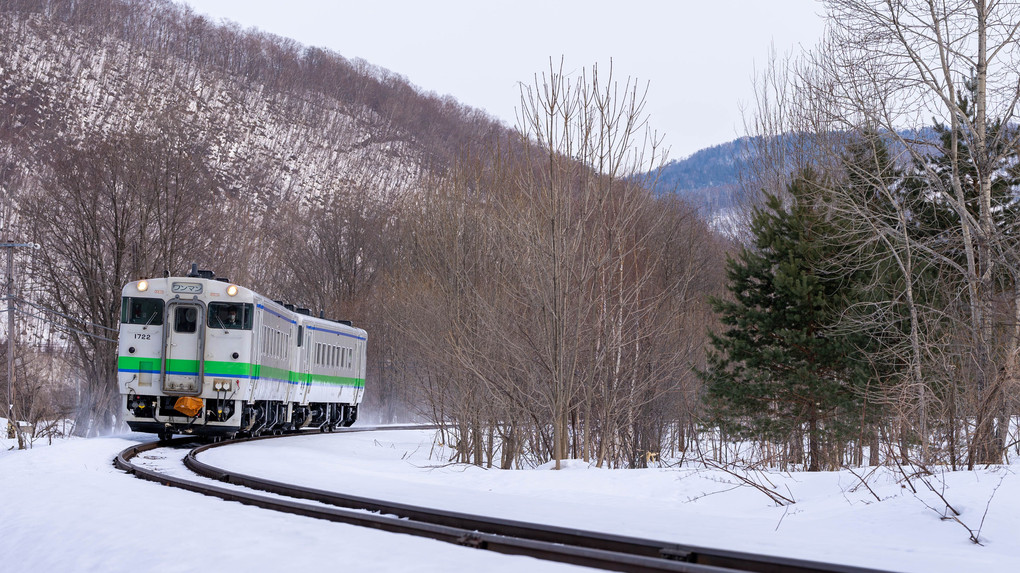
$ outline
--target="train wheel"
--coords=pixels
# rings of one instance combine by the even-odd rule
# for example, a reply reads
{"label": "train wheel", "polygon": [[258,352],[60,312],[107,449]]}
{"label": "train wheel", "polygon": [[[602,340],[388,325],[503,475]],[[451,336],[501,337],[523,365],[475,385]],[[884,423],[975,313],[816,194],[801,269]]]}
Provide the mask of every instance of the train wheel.
{"label": "train wheel", "polygon": [[346,406],[346,415],[342,425],[345,427],[349,427],[354,424],[357,419],[358,415],[358,406]]}

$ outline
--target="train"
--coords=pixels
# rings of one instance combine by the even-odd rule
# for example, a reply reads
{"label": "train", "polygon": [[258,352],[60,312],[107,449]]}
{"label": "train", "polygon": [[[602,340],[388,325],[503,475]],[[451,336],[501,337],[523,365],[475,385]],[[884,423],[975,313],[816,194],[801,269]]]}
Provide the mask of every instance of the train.
{"label": "train", "polygon": [[160,439],[168,439],[175,434],[187,434],[217,439],[285,433],[308,428],[330,431],[354,424],[365,389],[367,332],[346,321],[313,316],[309,310],[273,300],[194,265],[186,276],[155,278],[132,281],[123,286],[117,362],[119,391],[122,399],[125,420],[131,430],[158,434]]}

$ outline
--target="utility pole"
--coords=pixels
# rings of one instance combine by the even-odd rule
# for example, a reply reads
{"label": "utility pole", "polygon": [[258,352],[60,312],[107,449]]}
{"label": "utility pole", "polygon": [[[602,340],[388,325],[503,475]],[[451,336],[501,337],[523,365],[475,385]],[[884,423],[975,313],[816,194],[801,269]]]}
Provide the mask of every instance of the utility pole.
{"label": "utility pole", "polygon": [[7,327],[7,404],[8,436],[11,438],[18,437],[19,449],[24,449],[24,444],[21,434],[19,425],[14,415],[15,392],[14,377],[14,330],[15,307],[13,263],[13,253],[15,248],[40,248],[39,244],[29,243],[16,243],[9,241],[0,242],[0,248],[7,248],[7,293],[5,297],[7,302],[6,311],[8,316]]}

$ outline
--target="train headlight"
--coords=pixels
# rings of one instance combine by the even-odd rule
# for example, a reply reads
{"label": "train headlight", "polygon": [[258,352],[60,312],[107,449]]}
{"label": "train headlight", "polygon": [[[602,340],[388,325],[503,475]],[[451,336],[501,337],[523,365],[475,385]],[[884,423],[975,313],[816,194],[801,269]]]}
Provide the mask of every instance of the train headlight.
{"label": "train headlight", "polygon": [[148,288],[148,282],[144,280],[140,281],[139,281],[137,285],[137,289],[141,292],[145,292]]}
{"label": "train headlight", "polygon": [[226,291],[229,296],[235,296],[238,292],[238,286],[232,284],[228,286]]}

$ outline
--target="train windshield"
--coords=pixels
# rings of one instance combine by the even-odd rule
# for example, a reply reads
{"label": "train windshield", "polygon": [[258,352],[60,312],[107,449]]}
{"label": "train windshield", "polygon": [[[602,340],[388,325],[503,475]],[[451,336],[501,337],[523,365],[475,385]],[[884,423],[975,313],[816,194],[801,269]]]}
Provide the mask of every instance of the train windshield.
{"label": "train windshield", "polygon": [[252,330],[253,305],[249,303],[210,302],[208,306],[208,324],[209,328],[222,329]]}
{"label": "train windshield", "polygon": [[122,302],[122,313],[121,320],[122,324],[154,325],[158,326],[163,324],[164,300],[156,298],[128,297],[123,297]]}

